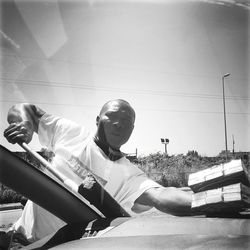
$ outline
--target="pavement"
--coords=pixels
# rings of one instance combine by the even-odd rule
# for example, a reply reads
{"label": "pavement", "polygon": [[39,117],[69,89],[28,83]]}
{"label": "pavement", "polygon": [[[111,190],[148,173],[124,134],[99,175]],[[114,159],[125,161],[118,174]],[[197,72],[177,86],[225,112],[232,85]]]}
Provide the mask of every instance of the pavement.
{"label": "pavement", "polygon": [[20,217],[22,213],[23,209],[23,205],[20,203],[14,203],[10,204],[0,204],[0,232],[4,232],[8,230]]}
{"label": "pavement", "polygon": [[20,203],[11,203],[7,204],[0,204],[0,211],[10,210],[17,209],[23,209],[23,205]]}

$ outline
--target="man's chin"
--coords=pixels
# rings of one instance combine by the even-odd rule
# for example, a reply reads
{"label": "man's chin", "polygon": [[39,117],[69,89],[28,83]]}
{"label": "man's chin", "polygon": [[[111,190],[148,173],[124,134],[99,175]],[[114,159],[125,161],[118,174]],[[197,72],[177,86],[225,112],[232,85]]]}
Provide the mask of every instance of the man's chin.
{"label": "man's chin", "polygon": [[115,150],[119,151],[121,146],[117,146],[109,145],[110,147],[111,148]]}
{"label": "man's chin", "polygon": [[108,144],[111,148],[116,150],[120,150],[120,148],[122,145],[123,144],[111,142],[108,142]]}

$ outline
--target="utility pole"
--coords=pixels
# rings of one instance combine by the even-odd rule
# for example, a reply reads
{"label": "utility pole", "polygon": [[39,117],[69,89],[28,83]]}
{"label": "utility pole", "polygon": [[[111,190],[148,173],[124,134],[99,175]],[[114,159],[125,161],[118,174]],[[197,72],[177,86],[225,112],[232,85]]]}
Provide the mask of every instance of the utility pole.
{"label": "utility pole", "polygon": [[227,73],[222,76],[222,81],[223,97],[223,103],[224,119],[224,126],[225,140],[225,144],[226,156],[226,160],[228,160],[228,153],[227,138],[227,131],[226,118],[226,114],[225,99],[225,93],[224,82],[224,78],[228,77],[230,74],[231,73]]}
{"label": "utility pole", "polygon": [[233,145],[233,156],[235,152],[234,147],[235,144],[234,135],[232,135]]}

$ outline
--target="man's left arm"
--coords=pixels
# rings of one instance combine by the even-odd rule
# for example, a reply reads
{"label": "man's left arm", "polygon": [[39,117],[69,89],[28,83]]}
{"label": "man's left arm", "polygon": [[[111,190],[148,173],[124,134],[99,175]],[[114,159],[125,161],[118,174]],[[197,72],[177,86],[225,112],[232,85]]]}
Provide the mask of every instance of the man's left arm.
{"label": "man's left arm", "polygon": [[163,212],[169,213],[173,215],[183,216],[192,214],[191,213],[191,204],[192,196],[191,192],[186,192],[174,187],[159,187],[155,188],[151,188],[145,191],[141,196],[136,199],[135,203],[141,204],[142,205],[146,205],[153,206],[159,210]]}

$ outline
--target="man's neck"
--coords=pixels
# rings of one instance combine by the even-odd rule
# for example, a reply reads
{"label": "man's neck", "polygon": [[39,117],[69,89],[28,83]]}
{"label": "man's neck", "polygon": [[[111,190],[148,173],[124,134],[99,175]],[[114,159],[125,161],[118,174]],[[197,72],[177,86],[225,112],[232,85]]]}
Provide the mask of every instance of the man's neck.
{"label": "man's neck", "polygon": [[98,147],[102,149],[102,150],[110,160],[115,161],[123,157],[124,156],[122,152],[118,149],[116,149],[112,147],[105,142],[104,142],[97,136],[94,137],[94,142],[96,143]]}

